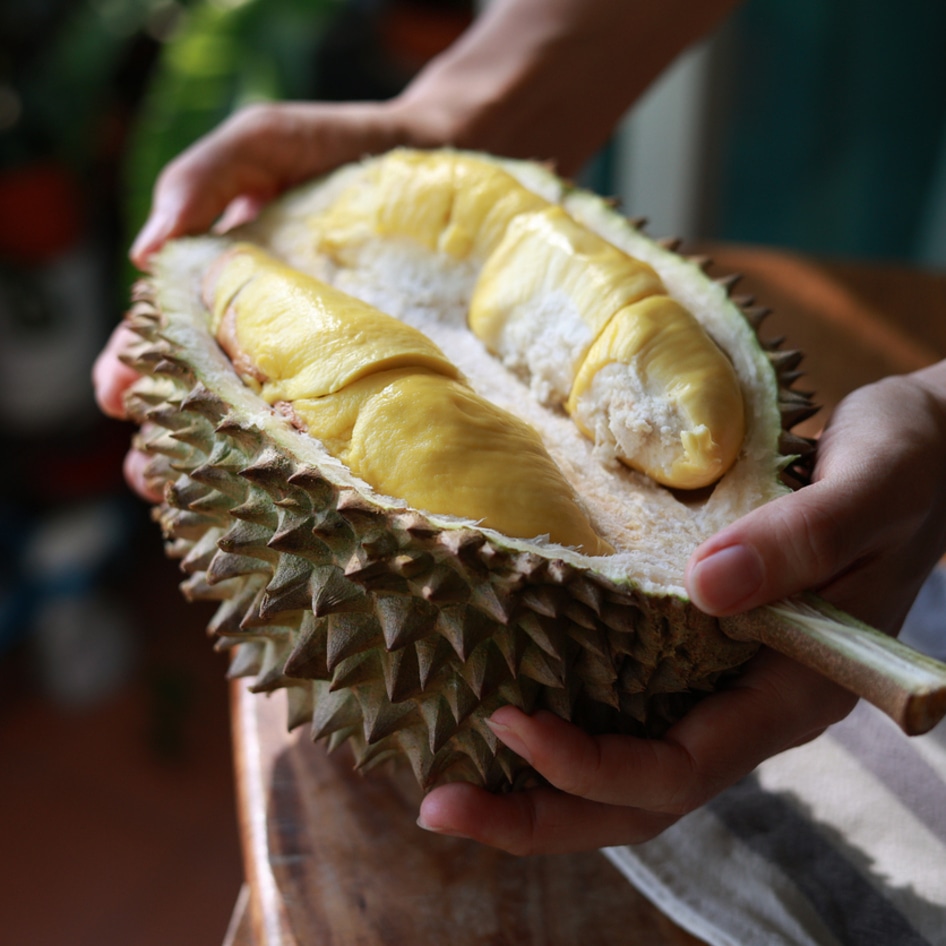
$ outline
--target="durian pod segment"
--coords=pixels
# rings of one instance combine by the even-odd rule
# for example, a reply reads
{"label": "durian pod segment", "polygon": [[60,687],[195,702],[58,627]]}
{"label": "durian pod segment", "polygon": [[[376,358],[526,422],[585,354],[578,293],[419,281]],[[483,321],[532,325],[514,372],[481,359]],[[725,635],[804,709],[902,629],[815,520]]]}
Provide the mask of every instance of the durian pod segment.
{"label": "durian pod segment", "polygon": [[669,296],[654,295],[619,310],[592,344],[580,366],[565,408],[581,428],[597,443],[614,443],[617,456],[661,484],[678,489],[695,489],[711,485],[733,464],[741,448],[745,432],[742,393],[732,365],[689,312]]}
{"label": "durian pod segment", "polygon": [[576,223],[559,205],[537,212],[521,214],[510,222],[503,239],[481,268],[470,303],[469,324],[474,334],[508,366],[525,374],[536,397],[551,404],[564,404],[587,351],[615,313],[641,299],[664,292],[662,283],[653,268],[627,255],[589,229]]}
{"label": "durian pod segment", "polygon": [[316,278],[294,270],[249,243],[229,249],[211,264],[203,286],[215,334],[244,380],[267,402],[287,411],[352,472],[380,492],[402,498],[418,508],[467,517],[511,535],[527,538],[543,535],[591,554],[608,554],[614,549],[598,539],[575,499],[573,490],[553,463],[536,432],[515,415],[496,407],[469,387],[443,353],[419,331]]}
{"label": "durian pod segment", "polygon": [[253,382],[258,375],[263,379],[261,395],[269,404],[331,394],[372,373],[403,368],[425,369],[454,379],[458,371],[424,335],[396,320],[383,317],[381,313],[323,282],[307,278],[252,245],[244,243],[226,251],[211,266],[203,286],[212,314],[212,329],[236,367],[244,370],[244,381]]}
{"label": "durian pod segment", "polygon": [[409,239],[429,250],[441,252],[457,260],[473,257],[481,260],[492,253],[503,237],[509,222],[520,214],[547,207],[546,199],[523,186],[497,162],[485,161],[482,156],[446,151],[426,152],[398,148],[369,166],[368,179],[344,193],[319,220],[314,234],[322,253],[344,259],[353,248],[380,238],[387,240]]}

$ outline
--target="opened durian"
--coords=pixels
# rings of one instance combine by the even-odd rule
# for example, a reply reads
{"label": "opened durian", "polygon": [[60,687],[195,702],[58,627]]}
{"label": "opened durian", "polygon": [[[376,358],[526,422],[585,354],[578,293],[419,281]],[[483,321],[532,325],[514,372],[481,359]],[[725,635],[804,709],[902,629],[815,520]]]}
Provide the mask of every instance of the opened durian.
{"label": "opened durian", "polygon": [[130,413],[142,424],[137,444],[153,457],[148,475],[166,490],[157,517],[187,577],[182,586],[189,598],[221,601],[210,626],[222,648],[234,648],[231,673],[255,676],[258,691],[288,690],[291,726],[307,724],[332,747],[348,741],[361,768],[391,757],[406,757],[423,788],[459,778],[500,790],[529,780],[528,767],[494,738],[484,721],[500,704],[550,709],[590,730],[656,735],[751,656],[757,644],[733,639],[687,601],[682,575],[691,551],[719,528],[786,491],[783,474],[807,445],[784,430],[812,409],[787,383],[799,357],[762,346],[755,333],[759,310],[740,308],[701,265],[646,237],[600,198],[565,184],[543,166],[461,152],[398,150],[336,171],[279,199],[252,223],[227,236],[173,240],[158,256],[129,319],[142,339],[128,359],[143,375],[129,394]]}

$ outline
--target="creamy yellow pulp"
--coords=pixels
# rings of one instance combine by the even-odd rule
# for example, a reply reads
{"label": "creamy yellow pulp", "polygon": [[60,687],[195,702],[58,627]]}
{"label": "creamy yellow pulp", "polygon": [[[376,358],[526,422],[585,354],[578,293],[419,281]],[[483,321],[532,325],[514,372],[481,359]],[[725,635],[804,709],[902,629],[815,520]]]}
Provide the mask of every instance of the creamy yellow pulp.
{"label": "creamy yellow pulp", "polygon": [[417,509],[472,519],[513,537],[527,538],[548,535],[552,541],[598,556],[614,550],[596,534],[570,487],[530,426],[477,395],[441,351],[425,335],[371,306],[283,264],[254,246],[240,245],[226,252],[212,267],[205,282],[205,298],[211,313],[213,331],[241,375],[269,404],[288,403],[305,428],[356,475],[380,493],[404,500]]}
{"label": "creamy yellow pulp", "polygon": [[533,391],[544,402],[564,407],[587,436],[610,443],[617,458],[665,485],[688,490],[713,484],[736,460],[745,435],[745,412],[741,389],[731,362],[690,312],[671,297],[653,268],[625,253],[570,217],[563,208],[533,193],[494,163],[460,153],[398,150],[374,164],[365,180],[343,192],[328,209],[310,220],[320,250],[344,260],[348,250],[372,239],[408,238],[430,250],[479,261],[481,267],[469,309],[469,328],[507,365],[530,378]]}

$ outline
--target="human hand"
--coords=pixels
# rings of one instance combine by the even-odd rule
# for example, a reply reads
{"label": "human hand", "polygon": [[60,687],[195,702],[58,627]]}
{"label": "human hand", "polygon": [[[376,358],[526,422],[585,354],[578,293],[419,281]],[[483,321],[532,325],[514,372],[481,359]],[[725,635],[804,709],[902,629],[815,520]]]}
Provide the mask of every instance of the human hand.
{"label": "human hand", "polygon": [[[888,379],[855,392],[840,405],[822,437],[812,485],[758,509],[708,540],[692,555],[687,577],[688,594],[701,609],[721,616],[734,613],[812,589],[837,606],[886,631],[896,633],[923,580],[946,549],[946,362],[913,375]],[[497,797],[464,783],[434,789],[422,802],[419,823],[430,830],[467,837],[517,854],[554,853],[648,840],[777,753],[809,740],[851,710],[856,698],[814,672],[775,652],[763,649],[732,684],[702,701],[659,741],[619,736],[591,737],[546,711],[530,717],[511,707],[495,712],[490,723],[498,738],[523,757],[549,782],[549,786]]]}
{"label": "human hand", "polygon": [[[141,270],[148,270],[150,257],[170,239],[213,229],[223,232],[253,217],[262,205],[293,185],[369,153],[385,150],[398,144],[423,144],[436,137],[436,115],[425,110],[420,100],[407,105],[396,101],[387,103],[324,104],[314,103],[256,105],[242,110],[172,161],[162,172],[156,185],[150,214],[130,252],[131,259]],[[124,324],[119,324],[93,366],[93,384],[99,408],[109,416],[125,419],[124,393],[137,377],[121,360],[121,354],[134,342],[134,336]],[[125,477],[132,489],[148,501],[161,499],[144,475],[148,460],[141,452],[131,449],[124,462]]]}
{"label": "human hand", "polygon": [[147,270],[150,257],[168,240],[182,235],[226,230],[253,217],[260,207],[287,189],[347,162],[403,144],[422,144],[434,133],[424,110],[395,101],[387,103],[270,103],[250,106],[239,111],[168,164],[156,181],[150,214],[130,251],[131,260],[142,270]]}
{"label": "human hand", "polygon": [[756,510],[708,540],[692,556],[687,577],[689,593],[700,608],[717,615],[734,614],[808,589],[879,629],[896,634],[923,582],[946,548],[946,361],[910,375],[889,377],[852,393],[839,404],[819,441],[813,484]]}
{"label": "human hand", "polygon": [[[121,355],[131,347],[135,340],[135,335],[124,323],[120,323],[113,332],[105,347],[98,356],[93,366],[92,377],[95,397],[100,409],[105,415],[118,419],[128,419],[123,396],[139,375],[121,360]],[[159,502],[163,497],[149,482],[146,476],[146,469],[149,463],[147,455],[137,449],[130,449],[125,457],[123,471],[126,482],[139,496],[151,502]]]}

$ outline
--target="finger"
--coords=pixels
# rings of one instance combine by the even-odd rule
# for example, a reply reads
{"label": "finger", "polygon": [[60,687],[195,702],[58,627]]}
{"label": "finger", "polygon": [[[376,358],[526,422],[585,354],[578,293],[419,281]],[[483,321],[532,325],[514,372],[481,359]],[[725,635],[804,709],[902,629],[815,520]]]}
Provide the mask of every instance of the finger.
{"label": "finger", "polygon": [[932,409],[927,389],[913,377],[890,377],[852,393],[839,404],[820,439],[813,484],[755,510],[701,545],[692,555],[685,578],[691,599],[703,610],[720,615],[735,613],[807,590],[815,590],[836,605],[889,632],[896,632],[921,581],[942,554],[943,538],[935,529],[943,520],[943,472],[946,468],[940,410]]}
{"label": "finger", "polygon": [[216,233],[223,234],[254,219],[265,204],[265,200],[248,195],[241,195],[230,202],[226,209],[212,229]]}
{"label": "finger", "polygon": [[[528,715],[513,707],[504,707],[495,712],[489,721],[490,728],[503,743],[524,759],[555,787],[570,795],[609,805],[633,806],[659,810],[670,803],[667,786],[674,782],[685,782],[693,773],[692,763],[681,746],[673,743],[611,735],[593,736],[552,713],[543,711]],[[641,787],[631,796],[632,788],[642,770],[659,774],[657,781]]]}
{"label": "finger", "polygon": [[490,726],[501,741],[526,760],[555,787],[568,794],[605,804],[631,807],[677,816],[687,813],[754,769],[761,761],[822,731],[829,723],[843,717],[854,706],[855,698],[819,675],[776,653],[764,650],[731,687],[703,700],[661,739],[642,739],[616,735],[592,736],[547,711],[529,716],[512,707],[503,707],[491,716]]}
{"label": "finger", "polygon": [[688,788],[675,781],[672,772],[666,791],[680,791],[673,803],[681,811],[691,810],[742,778],[768,758],[817,737],[830,725],[844,718],[856,706],[856,696],[812,670],[779,653],[763,648],[731,684],[701,702],[667,732],[665,739],[682,747],[692,762],[697,778]]}
{"label": "finger", "polygon": [[163,493],[148,475],[148,470],[152,459],[146,454],[138,450],[133,449],[126,454],[123,465],[123,473],[128,486],[143,499],[150,502],[157,503],[163,499]]}
{"label": "finger", "polygon": [[132,245],[129,256],[135,265],[146,271],[150,258],[167,240],[183,235],[209,231],[217,219],[234,200],[244,195],[257,202],[264,202],[277,192],[277,184],[259,153],[259,144],[246,139],[250,129],[245,125],[235,127],[224,125],[218,134],[210,136],[183,153],[165,168],[158,180],[149,217]]}
{"label": "finger", "polygon": [[756,509],[702,544],[691,556],[685,575],[686,587],[691,599],[700,609],[714,615],[733,614],[807,590],[820,588],[866,554],[871,546],[871,524],[863,509],[851,498],[857,493],[842,481],[821,481]]}
{"label": "finger", "polygon": [[675,821],[676,817],[623,807],[610,806],[567,795],[550,788],[539,788],[499,795],[465,783],[452,783],[435,789],[425,797],[421,805],[418,824],[426,830],[452,836],[468,838],[515,855],[554,854],[596,849],[608,845],[641,843],[655,837]]}
{"label": "finger", "polygon": [[119,356],[130,347],[137,337],[125,324],[121,323],[114,330],[105,347],[94,362],[92,373],[93,384],[96,401],[102,412],[109,416],[119,419],[127,419],[127,413],[124,401],[124,394],[138,377],[137,373],[121,361]]}
{"label": "finger", "polygon": [[345,162],[395,145],[403,136],[383,107],[370,103],[319,104],[283,103],[249,107],[239,112],[168,164],[157,181],[151,214],[129,252],[133,262],[145,270],[149,258],[168,240],[181,235],[207,232],[235,199],[246,199],[257,207],[288,188]]}
{"label": "finger", "polygon": [[421,806],[419,824],[430,831],[470,838],[515,854],[558,853],[649,840],[726,787],[736,782],[769,756],[815,737],[831,722],[842,717],[854,706],[855,698],[805,668],[774,652],[762,651],[735,688],[704,700],[660,741],[626,737],[592,737],[546,712],[530,717],[512,708],[501,709],[492,716],[492,725],[500,739],[528,760],[554,786],[497,796],[469,785],[448,785],[431,792]]}
{"label": "finger", "polygon": [[240,198],[258,203],[265,202],[307,170],[304,166],[301,140],[303,123],[291,106],[254,106],[240,111],[179,155],[164,168],[157,181],[150,215],[130,251],[132,261],[141,268],[147,267],[149,257],[169,239],[186,234],[207,232],[230,204]]}

